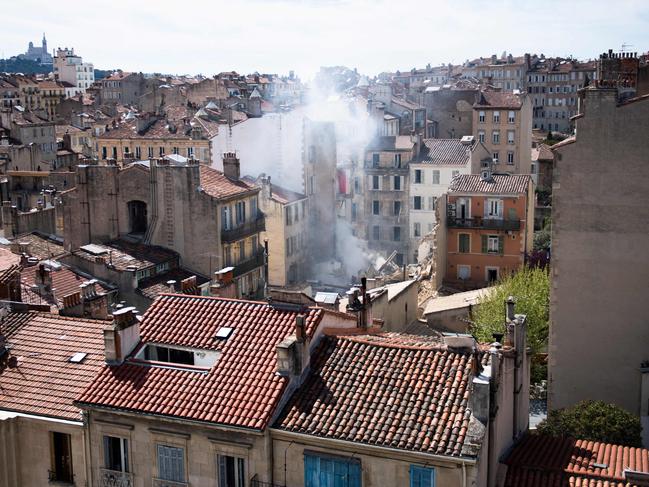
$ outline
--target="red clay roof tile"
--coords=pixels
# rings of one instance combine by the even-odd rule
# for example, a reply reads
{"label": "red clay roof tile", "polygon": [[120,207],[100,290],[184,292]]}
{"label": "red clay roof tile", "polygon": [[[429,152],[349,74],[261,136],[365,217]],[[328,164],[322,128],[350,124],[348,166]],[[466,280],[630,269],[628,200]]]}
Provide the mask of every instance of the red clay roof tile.
{"label": "red clay roof tile", "polygon": [[[262,430],[268,423],[287,383],[287,379],[276,374],[276,345],[293,332],[298,312],[274,308],[268,303],[208,297],[167,294],[158,298],[147,311],[140,325],[141,343],[156,343],[219,351],[220,355],[215,365],[205,371],[197,371],[186,368],[166,368],[142,365],[141,361],[130,359],[118,366],[105,366],[89,387],[79,397],[79,403],[90,406],[107,407]],[[306,312],[307,335],[312,335],[324,314],[322,309],[310,308]],[[215,340],[214,335],[223,325],[235,329],[227,340]]]}
{"label": "red clay roof tile", "polygon": [[325,337],[312,357],[311,372],[304,383],[290,399],[275,425],[279,429],[322,437],[435,454],[461,456],[470,417],[468,406],[472,354],[452,353],[437,338],[391,333],[376,335]]}

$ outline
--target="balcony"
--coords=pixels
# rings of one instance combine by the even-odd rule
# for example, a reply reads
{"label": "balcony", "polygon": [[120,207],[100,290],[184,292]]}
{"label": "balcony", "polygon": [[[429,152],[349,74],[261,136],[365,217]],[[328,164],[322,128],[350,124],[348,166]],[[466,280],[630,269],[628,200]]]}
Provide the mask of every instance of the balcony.
{"label": "balcony", "polygon": [[225,229],[221,230],[221,239],[223,243],[230,243],[265,230],[265,216],[260,212],[256,219],[247,222],[235,228],[226,230]]}
{"label": "balcony", "polygon": [[485,229],[494,230],[517,231],[521,228],[520,220],[488,219],[479,217],[473,218],[456,218],[451,215],[447,215],[447,227],[450,228]]}
{"label": "balcony", "polygon": [[255,474],[253,478],[251,480],[251,487],[283,487],[282,485],[273,483],[260,481],[257,474]]}
{"label": "balcony", "polygon": [[189,487],[189,483],[187,482],[181,482],[159,479],[155,479],[155,477],[152,481],[152,487]]}
{"label": "balcony", "polygon": [[100,487],[133,487],[133,474],[128,472],[124,472],[111,470],[107,469],[100,469]]}
{"label": "balcony", "polygon": [[234,279],[251,271],[256,268],[263,266],[265,264],[264,255],[264,251],[261,247],[252,257],[233,266],[234,267],[233,274]]}

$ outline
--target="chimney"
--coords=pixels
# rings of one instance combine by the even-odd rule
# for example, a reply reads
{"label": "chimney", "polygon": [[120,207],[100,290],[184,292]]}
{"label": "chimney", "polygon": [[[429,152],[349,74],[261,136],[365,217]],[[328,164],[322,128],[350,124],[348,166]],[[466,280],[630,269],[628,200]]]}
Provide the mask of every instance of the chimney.
{"label": "chimney", "polygon": [[264,199],[269,200],[272,198],[272,190],[271,177],[269,176],[265,176],[261,178],[262,188],[262,194],[264,198]]}
{"label": "chimney", "polygon": [[175,289],[176,283],[176,281],[174,280],[168,280],[166,283],[167,287],[168,286],[170,294],[171,293],[175,293],[176,291],[176,287]]}
{"label": "chimney", "polygon": [[232,180],[239,180],[240,176],[240,162],[236,155],[236,153],[232,152],[227,152],[223,154],[223,172],[225,176]]}
{"label": "chimney", "polygon": [[226,267],[214,273],[214,280],[210,287],[210,294],[215,297],[236,298],[237,296],[237,288],[233,279],[233,273],[234,267]]}
{"label": "chimney", "polygon": [[296,316],[295,323],[295,335],[298,342],[301,343],[305,341],[306,335],[305,320],[305,316],[300,314]]}
{"label": "chimney", "polygon": [[118,365],[122,363],[139,342],[140,337],[139,328],[139,320],[134,307],[125,307],[113,312],[113,324],[104,330],[105,359],[108,364],[113,365]]}
{"label": "chimney", "polygon": [[35,277],[35,281],[38,286],[41,295],[52,295],[52,282],[51,271],[44,264],[40,264],[36,273]]}

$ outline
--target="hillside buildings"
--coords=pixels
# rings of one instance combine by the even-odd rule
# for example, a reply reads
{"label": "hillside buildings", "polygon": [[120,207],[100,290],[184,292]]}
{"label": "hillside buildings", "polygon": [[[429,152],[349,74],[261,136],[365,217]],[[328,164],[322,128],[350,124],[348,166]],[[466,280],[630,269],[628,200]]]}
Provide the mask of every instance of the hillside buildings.
{"label": "hillside buildings", "polygon": [[47,44],[45,33],[43,33],[42,42],[40,47],[35,46],[33,42],[30,41],[29,43],[27,52],[18,56],[20,58],[26,59],[28,60],[37,62],[43,65],[53,65],[53,57],[49,54]]}
{"label": "hillside buildings", "polygon": [[625,86],[619,91],[625,98],[618,96],[617,80],[602,80],[580,92],[580,112],[576,117],[577,135],[553,146],[555,157],[552,218],[552,280],[550,318],[549,406],[553,409],[569,406],[585,399],[598,399],[617,404],[642,418],[645,435],[649,427],[646,344],[649,339],[642,306],[647,297],[646,276],[649,272],[649,263],[644,251],[649,243],[645,228],[649,218],[646,202],[646,188],[649,183],[647,156],[649,149],[649,99],[647,95],[631,98],[624,94]]}
{"label": "hillside buildings", "polygon": [[58,48],[54,59],[53,73],[58,81],[69,83],[75,87],[72,96],[83,93],[93,84],[95,79],[94,72],[94,67],[92,63],[84,63],[81,57],[75,54],[73,48],[69,49],[67,47],[63,49]]}

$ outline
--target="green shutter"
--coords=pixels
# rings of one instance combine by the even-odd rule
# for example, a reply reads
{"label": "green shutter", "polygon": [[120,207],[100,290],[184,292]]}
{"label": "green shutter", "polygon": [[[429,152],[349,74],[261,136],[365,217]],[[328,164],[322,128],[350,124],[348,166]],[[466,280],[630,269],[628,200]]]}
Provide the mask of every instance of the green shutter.
{"label": "green shutter", "polygon": [[502,256],[504,253],[504,236],[499,236],[499,245],[498,243],[499,252]]}
{"label": "green shutter", "polygon": [[481,235],[482,249],[482,253],[487,253],[488,251],[488,236],[486,235]]}

